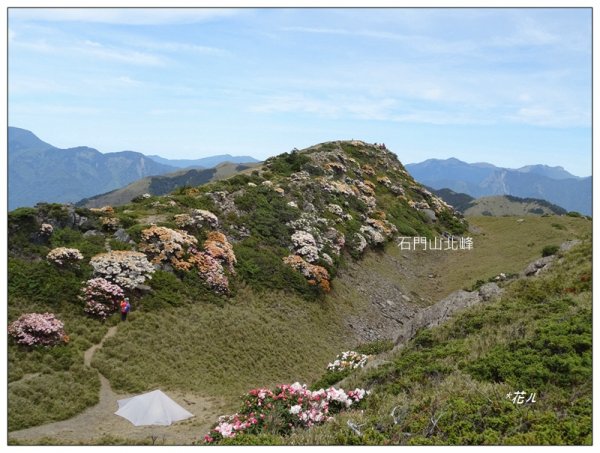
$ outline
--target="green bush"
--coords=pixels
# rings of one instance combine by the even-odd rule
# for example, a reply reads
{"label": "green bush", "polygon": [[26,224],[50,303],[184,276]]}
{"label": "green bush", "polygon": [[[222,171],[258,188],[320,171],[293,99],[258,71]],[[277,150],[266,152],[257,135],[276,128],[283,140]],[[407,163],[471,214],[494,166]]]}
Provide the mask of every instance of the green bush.
{"label": "green bush", "polygon": [[336,384],[346,377],[350,375],[352,371],[350,368],[345,370],[337,371],[327,371],[320,379],[315,382],[310,386],[310,390],[318,390],[322,388],[326,389]]}
{"label": "green bush", "polygon": [[354,350],[359,353],[369,355],[373,355],[380,354],[387,351],[391,350],[394,346],[394,342],[389,339],[385,339],[381,340],[376,340],[368,343],[364,343],[360,345],[356,348]]}
{"label": "green bush", "polygon": [[310,159],[308,155],[295,151],[288,153],[284,153],[273,158],[268,159],[265,164],[271,171],[283,176],[288,176],[295,172],[302,170],[304,165],[308,163]]}
{"label": "green bush", "polygon": [[542,250],[542,256],[545,257],[553,255],[557,253],[559,249],[559,246],[555,245],[546,245]]}
{"label": "green bush", "polygon": [[78,302],[82,281],[87,279],[90,275],[89,269],[85,267],[60,269],[44,261],[38,262],[31,262],[13,258],[9,258],[8,265],[8,297],[16,297],[27,298],[33,301],[46,303],[52,306],[64,302]]}
{"label": "green bush", "polygon": [[275,289],[296,291],[305,297],[312,299],[319,295],[318,287],[309,285],[302,274],[284,263],[282,259],[289,253],[286,249],[263,245],[254,239],[247,239],[234,245],[234,251],[238,261],[236,268],[239,277],[257,289]]}

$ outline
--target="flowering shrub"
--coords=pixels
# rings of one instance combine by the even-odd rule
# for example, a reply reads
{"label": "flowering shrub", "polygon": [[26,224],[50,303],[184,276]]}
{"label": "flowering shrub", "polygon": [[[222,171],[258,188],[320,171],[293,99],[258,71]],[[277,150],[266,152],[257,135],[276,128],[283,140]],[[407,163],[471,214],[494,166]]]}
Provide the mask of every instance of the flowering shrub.
{"label": "flowering shrub", "polygon": [[291,385],[278,385],[274,391],[264,388],[254,389],[244,396],[241,410],[236,414],[220,417],[217,423],[204,438],[204,442],[208,444],[214,444],[225,438],[231,438],[239,434],[259,434],[266,431],[283,435],[288,435],[296,428],[306,428],[323,423],[332,419],[334,415],[353,406],[357,406],[369,392],[359,388],[346,392],[342,389],[329,388],[312,391],[308,390],[305,385],[295,383]]}
{"label": "flowering shrub", "polygon": [[344,212],[343,211],[342,207],[337,204],[330,204],[328,205],[327,206],[327,210],[335,215],[342,216]]}
{"label": "flowering shrub", "polygon": [[54,229],[52,225],[47,223],[42,223],[39,231],[42,236],[48,236],[52,235]]}
{"label": "flowering shrub", "polygon": [[[366,223],[378,231],[385,236],[388,237],[397,232],[396,226],[392,224],[383,218],[384,219],[379,219],[367,218]],[[379,212],[384,218],[385,216],[385,212]]]}
{"label": "flowering shrub", "polygon": [[372,166],[368,165],[369,164],[364,164],[362,167],[362,171],[366,174],[370,176],[371,176],[375,175],[375,171]]}
{"label": "flowering shrub", "polygon": [[324,192],[328,193],[339,194],[349,196],[358,196],[358,190],[353,186],[351,186],[341,181],[332,180],[330,181],[325,181],[320,184]]}
{"label": "flowering shrub", "polygon": [[325,292],[330,292],[329,274],[326,269],[321,266],[311,264],[305,261],[302,257],[295,255],[290,255],[287,257],[283,258],[284,263],[301,272],[311,285],[318,285]]}
{"label": "flowering shrub", "polygon": [[113,251],[94,256],[90,261],[90,265],[94,268],[94,274],[116,284],[123,288],[132,289],[144,283],[147,278],[151,278],[150,274],[154,273],[155,269],[148,261],[146,257],[143,253],[131,251]]}
{"label": "flowering shrub", "polygon": [[228,241],[225,235],[219,232],[209,232],[206,240],[204,243],[205,252],[212,257],[227,266],[230,273],[235,273],[234,266],[237,262],[232,246]]}
{"label": "flowering shrub", "polygon": [[119,304],[124,296],[124,292],[118,285],[114,284],[103,278],[95,278],[87,281],[85,288],[82,290],[84,294],[80,298],[85,301],[85,306],[84,311],[89,314],[95,316],[105,319],[119,308]]}
{"label": "flowering shrub", "polygon": [[117,230],[120,224],[119,219],[115,217],[103,217],[102,220],[102,226],[107,230],[112,231]]}
{"label": "flowering shrub", "polygon": [[45,346],[53,346],[61,343],[67,343],[69,339],[64,330],[64,324],[59,320],[55,318],[54,314],[48,313],[39,314],[37,313],[27,313],[22,315],[8,326],[8,333],[20,344],[30,346],[40,345]]}
{"label": "flowering shrub", "polygon": [[355,182],[355,186],[364,194],[368,196],[373,196],[375,192],[374,187],[374,186],[371,182],[367,180],[363,181],[358,180]]}
{"label": "flowering shrub", "polygon": [[365,236],[370,244],[377,245],[385,243],[385,236],[379,231],[373,227],[369,225],[364,225],[360,227],[360,233]]}
{"label": "flowering shrub", "polygon": [[212,229],[216,229],[219,224],[218,217],[209,211],[200,209],[193,209],[190,214],[180,214],[174,216],[175,223],[181,228],[192,227],[201,227],[206,226]]}
{"label": "flowering shrub", "polygon": [[83,259],[83,256],[78,249],[72,248],[59,247],[50,251],[47,255],[47,259],[51,262],[60,266],[64,266],[69,264],[73,264]]}
{"label": "flowering shrub", "polygon": [[319,250],[317,247],[315,239],[313,235],[305,231],[300,230],[293,233],[291,239],[295,249],[297,255],[301,256],[307,261],[312,263],[318,260],[319,256]]}
{"label": "flowering shrub", "polygon": [[388,188],[392,186],[392,182],[389,177],[385,176],[381,177],[379,177],[377,178],[377,182],[383,185]]}
{"label": "flowering shrub", "polygon": [[367,246],[367,241],[364,236],[358,233],[356,233],[353,237],[352,246],[352,250],[353,252],[358,254],[362,253]]}
{"label": "flowering shrub", "polygon": [[196,249],[190,248],[190,263],[194,265],[198,270],[199,275],[201,276],[209,287],[218,293],[225,294],[229,292],[229,284],[227,276],[225,275],[223,266],[217,259],[208,253],[203,251],[197,251]]}
{"label": "flowering shrub", "polygon": [[364,367],[367,361],[369,356],[353,351],[347,351],[339,354],[333,362],[328,364],[327,370],[335,372],[338,371],[342,371],[360,368]]}
{"label": "flowering shrub", "polygon": [[174,230],[164,227],[153,226],[141,232],[141,241],[139,245],[139,250],[147,254],[154,264],[170,264],[179,269],[188,270],[192,267],[185,259],[185,254],[188,247],[193,246],[197,244],[197,239],[184,231],[180,230]]}
{"label": "flowering shrub", "polygon": [[336,173],[341,174],[346,172],[346,168],[343,164],[336,162],[329,162],[325,163],[324,168],[327,172],[332,173]]}
{"label": "flowering shrub", "polygon": [[114,215],[114,210],[112,206],[103,206],[105,207],[97,208],[90,208],[90,211],[100,215],[106,215],[110,216]]}

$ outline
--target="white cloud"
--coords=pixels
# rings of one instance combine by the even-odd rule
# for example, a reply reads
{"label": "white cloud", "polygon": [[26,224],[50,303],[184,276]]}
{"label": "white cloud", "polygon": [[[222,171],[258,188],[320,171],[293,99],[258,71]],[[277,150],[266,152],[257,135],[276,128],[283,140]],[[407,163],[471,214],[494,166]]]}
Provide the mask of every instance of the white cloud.
{"label": "white cloud", "polygon": [[561,128],[566,127],[579,126],[585,124],[591,125],[591,119],[589,114],[582,110],[570,109],[565,106],[559,106],[555,108],[537,105],[519,108],[516,113],[508,115],[507,118],[510,121],[532,125],[536,126]]}
{"label": "white cloud", "polygon": [[238,14],[243,10],[235,9],[207,8],[181,8],[177,9],[159,8],[25,8],[10,8],[9,13],[9,20],[38,21],[68,21],[132,25],[152,25],[175,24],[185,24],[210,21],[215,19],[227,17]]}
{"label": "white cloud", "polygon": [[74,46],[69,49],[64,49],[69,51],[76,52],[102,59],[116,61],[133,65],[154,66],[159,66],[164,64],[164,59],[157,55],[149,53],[103,46],[97,43],[90,43],[87,41],[81,46]]}
{"label": "white cloud", "polygon": [[130,44],[137,47],[153,50],[173,52],[183,52],[219,56],[231,55],[231,52],[224,49],[196,44],[176,42],[165,42],[146,40],[135,40],[130,42]]}
{"label": "white cloud", "polygon": [[10,45],[12,49],[23,49],[33,52],[51,54],[59,54],[65,56],[78,56],[99,58],[99,59],[115,61],[126,64],[148,66],[159,66],[165,64],[165,58],[151,53],[105,46],[95,41],[87,40],[76,43],[49,43],[46,39],[42,39],[35,41],[27,41],[14,38]]}
{"label": "white cloud", "polygon": [[43,115],[63,115],[61,114],[70,115],[96,115],[102,113],[104,113],[102,109],[96,107],[78,106],[55,104],[49,104],[37,103],[33,104],[23,103],[19,103],[9,108],[9,116],[17,114],[22,115],[38,116]]}

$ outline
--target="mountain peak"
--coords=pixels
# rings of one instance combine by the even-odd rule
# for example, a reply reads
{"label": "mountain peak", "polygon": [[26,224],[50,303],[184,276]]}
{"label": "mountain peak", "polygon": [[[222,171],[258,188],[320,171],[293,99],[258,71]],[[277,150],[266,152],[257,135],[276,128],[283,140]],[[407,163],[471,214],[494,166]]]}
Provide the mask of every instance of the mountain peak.
{"label": "mountain peak", "polygon": [[16,151],[25,149],[39,151],[54,148],[53,146],[41,140],[32,132],[28,130],[16,127],[12,127],[8,126],[8,149],[11,151]]}
{"label": "mountain peak", "polygon": [[542,164],[537,164],[533,165],[527,165],[515,170],[522,173],[527,173],[536,174],[548,177],[554,179],[569,179],[571,178],[578,179],[578,177],[572,174],[567,171],[561,166],[550,166]]}

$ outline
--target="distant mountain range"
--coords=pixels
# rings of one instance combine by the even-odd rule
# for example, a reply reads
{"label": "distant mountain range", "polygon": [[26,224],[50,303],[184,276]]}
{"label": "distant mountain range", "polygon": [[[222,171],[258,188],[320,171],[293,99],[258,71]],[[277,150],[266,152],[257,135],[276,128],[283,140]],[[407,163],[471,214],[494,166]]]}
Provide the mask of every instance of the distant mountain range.
{"label": "distant mountain range", "polygon": [[408,164],[404,166],[416,180],[425,185],[435,189],[447,188],[459,193],[465,193],[476,198],[495,195],[512,195],[517,197],[541,199],[551,202],[569,211],[577,211],[583,214],[590,215],[592,211],[592,177],[578,177],[571,174],[561,167],[551,167],[544,165],[535,165],[514,169],[501,168],[488,163],[476,163],[470,164],[454,158],[443,160],[431,159],[415,164]]}
{"label": "distant mountain range", "polygon": [[237,163],[256,163],[260,161],[250,156],[233,156],[229,154],[222,155],[218,155],[197,159],[168,159],[155,155],[146,156],[159,163],[179,168],[212,168],[224,162]]}
{"label": "distant mountain range", "polygon": [[[175,172],[179,170],[185,161],[164,159],[157,156],[149,157],[139,152],[127,151],[108,153],[102,153],[95,149],[84,146],[66,149],[61,149],[43,141],[29,130],[13,127],[8,127],[8,210],[24,206],[32,206],[39,202],[76,202],[82,199],[123,187],[142,178]],[[204,158],[188,162],[202,162],[205,167],[214,166],[226,160],[235,160],[247,158],[224,155]],[[253,162],[257,160],[249,157]]]}

